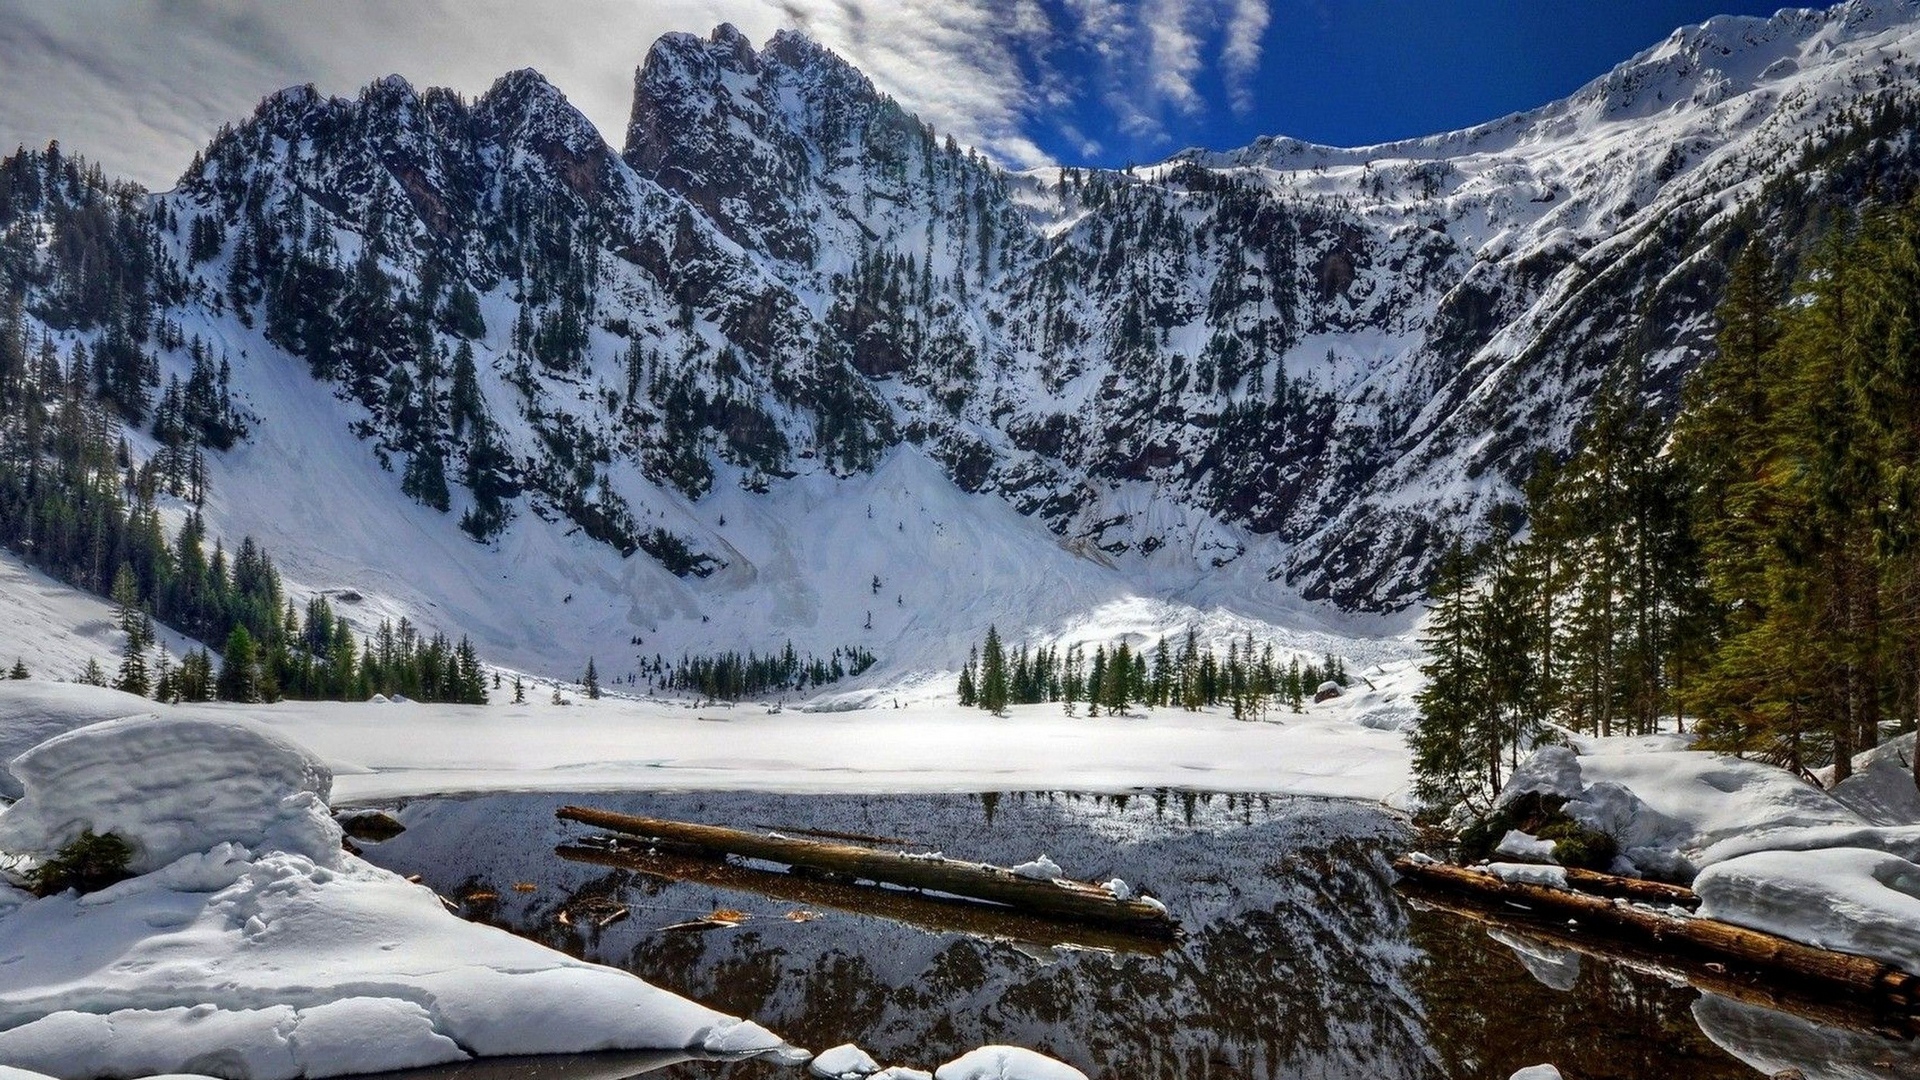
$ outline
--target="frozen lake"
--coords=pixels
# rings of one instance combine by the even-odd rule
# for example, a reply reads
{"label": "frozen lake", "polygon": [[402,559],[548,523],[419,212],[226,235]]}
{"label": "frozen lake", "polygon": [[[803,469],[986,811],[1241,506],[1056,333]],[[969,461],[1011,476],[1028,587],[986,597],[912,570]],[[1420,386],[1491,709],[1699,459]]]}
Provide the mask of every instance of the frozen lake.
{"label": "frozen lake", "polygon": [[[1408,902],[1393,890],[1388,859],[1410,841],[1400,820],[1363,804],[1306,798],[1157,792],[1116,798],[1051,794],[850,796],[749,794],[503,795],[408,800],[399,811],[409,831],[366,852],[371,861],[424,879],[479,917],[758,1022],[813,1050],[855,1041],[882,1063],[930,1068],[984,1042],[1024,1044],[1070,1062],[1094,1077],[1504,1078],[1523,1066],[1551,1060],[1581,1078],[1750,1077],[1797,1066],[1809,1077],[1920,1076],[1920,1054],[1912,1043],[1832,1029],[1711,994],[1630,963],[1599,960]],[[1162,952],[1073,930],[956,914],[906,900],[878,914],[845,910],[843,894],[796,884],[776,896],[711,881],[670,881],[627,869],[557,857],[554,849],[591,831],[553,819],[554,807],[570,802],[663,817],[790,831],[829,830],[906,840],[910,848],[1008,865],[1046,853],[1079,879],[1121,878],[1167,902],[1188,935]],[[794,1077],[790,1064],[671,1064],[658,1076]],[[666,930],[720,908],[747,916],[733,929]]]}

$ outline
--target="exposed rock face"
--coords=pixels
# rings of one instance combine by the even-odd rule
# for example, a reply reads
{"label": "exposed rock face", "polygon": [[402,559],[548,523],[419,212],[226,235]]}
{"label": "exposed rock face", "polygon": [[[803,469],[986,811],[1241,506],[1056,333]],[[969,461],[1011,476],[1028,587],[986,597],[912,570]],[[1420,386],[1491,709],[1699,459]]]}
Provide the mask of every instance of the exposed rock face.
{"label": "exposed rock face", "polygon": [[[474,103],[390,77],[350,102],[289,90],[218,140],[168,200],[179,219],[215,215],[230,239],[219,258],[193,269],[216,295],[242,237],[252,244],[249,286],[275,340],[368,407],[365,431],[387,453],[438,455],[454,483],[490,485],[507,503],[696,574],[726,565],[724,533],[681,536],[660,525],[723,481],[759,490],[811,471],[865,471],[898,442],[917,443],[965,490],[989,492],[1121,564],[1208,566],[1255,559],[1268,579],[1352,609],[1397,609],[1418,598],[1428,559],[1454,532],[1480,530],[1539,451],[1564,449],[1601,374],[1624,355],[1648,358],[1648,394],[1666,404],[1710,344],[1722,256],[1759,230],[1790,254],[1825,205],[1913,188],[1920,17],[1913,2],[1853,2],[1827,12],[1719,20],[1681,31],[1565,100],[1466,131],[1351,151],[1276,139],[1124,173],[1064,170],[1009,174],[935,134],[832,53],[792,32],[755,49],[735,28],[661,38],[639,68],[624,149],[617,154],[537,72],[512,72]],[[471,336],[495,447],[436,419],[420,334],[448,349]],[[349,271],[366,252],[391,281],[392,333],[375,335]],[[436,309],[456,283],[480,297],[488,322],[479,334],[406,312]],[[332,285],[293,320],[273,310],[275,284],[294,266]]]}

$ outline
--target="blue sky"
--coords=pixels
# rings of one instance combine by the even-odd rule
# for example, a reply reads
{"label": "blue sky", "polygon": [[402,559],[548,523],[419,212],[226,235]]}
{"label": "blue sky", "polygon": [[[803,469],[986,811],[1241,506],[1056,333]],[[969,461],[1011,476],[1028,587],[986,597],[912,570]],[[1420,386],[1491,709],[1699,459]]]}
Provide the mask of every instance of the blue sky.
{"label": "blue sky", "polygon": [[1781,4],[1730,0],[1459,0],[1271,0],[1257,68],[1237,79],[1222,58],[1227,28],[1215,25],[1204,65],[1191,81],[1203,105],[1191,110],[1167,101],[1145,101],[1159,127],[1131,132],[1113,118],[1126,110],[1111,99],[1137,93],[1139,82],[1126,81],[1101,93],[1105,71],[1087,48],[1059,51],[1053,61],[1069,67],[1084,90],[1066,109],[1034,114],[1030,134],[1055,159],[1113,166],[1155,160],[1186,145],[1222,149],[1241,146],[1266,133],[1341,146],[1362,145],[1458,129],[1562,98],[1625,59],[1665,38],[1674,28],[1722,14],[1771,16]]}
{"label": "blue sky", "polygon": [[54,138],[118,174],[158,188],[168,186],[221,123],[245,117],[264,95],[285,86],[309,83],[343,96],[388,73],[477,96],[506,71],[531,66],[546,74],[617,148],[623,140],[634,69],[660,34],[734,23],[759,43],[783,27],[798,27],[840,53],[929,122],[1007,165],[1146,163],[1188,146],[1232,148],[1269,133],[1350,146],[1464,127],[1557,99],[1684,25],[1718,14],[1772,14],[1775,4],[1720,0],[569,0],[564,5],[505,0],[328,0],[312,3],[251,3],[235,0],[0,0],[0,152]]}

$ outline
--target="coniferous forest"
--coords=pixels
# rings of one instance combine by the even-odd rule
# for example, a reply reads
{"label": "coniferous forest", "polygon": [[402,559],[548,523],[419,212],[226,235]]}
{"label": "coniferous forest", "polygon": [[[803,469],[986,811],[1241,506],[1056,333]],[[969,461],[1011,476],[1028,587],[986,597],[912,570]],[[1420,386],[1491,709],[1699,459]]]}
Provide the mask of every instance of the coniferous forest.
{"label": "coniferous forest", "polygon": [[1111,648],[1098,644],[1090,658],[1079,645],[1006,648],[995,626],[990,626],[981,645],[971,649],[958,681],[959,704],[999,714],[1013,704],[1062,703],[1070,712],[1083,702],[1091,716],[1126,713],[1134,704],[1154,708],[1178,707],[1190,711],[1226,705],[1235,719],[1260,720],[1271,706],[1282,702],[1294,713],[1325,684],[1350,685],[1342,660],[1329,654],[1322,663],[1302,665],[1297,655],[1280,665],[1272,642],[1257,645],[1252,635],[1230,641],[1224,660],[1211,648],[1203,648],[1191,627],[1176,650],[1162,637],[1152,649],[1133,650],[1123,639]]}
{"label": "coniferous forest", "polygon": [[[203,448],[225,449],[247,436],[248,420],[230,398],[228,364],[155,314],[153,291],[175,287],[156,272],[139,189],[107,185],[97,169],[54,148],[21,152],[0,163],[0,472],[0,544],[59,581],[114,599],[127,647],[117,674],[89,668],[79,678],[166,700],[268,701],[283,697],[364,699],[374,693],[401,693],[421,699],[478,703],[486,699],[478,657],[469,642],[422,636],[404,621],[359,644],[323,596],[310,599],[302,612],[285,593],[270,555],[249,537],[230,556],[218,539],[211,544],[199,512],[208,492]],[[155,621],[200,641],[220,643],[220,659],[199,648],[175,659],[159,647]],[[161,384],[153,346],[184,346],[192,360],[191,377]],[[153,451],[137,461],[128,433],[144,430],[152,437]],[[170,531],[162,522],[163,502],[184,510],[184,523]],[[37,337],[29,330],[28,313],[49,329]],[[71,346],[61,350],[52,331],[73,335]]]}
{"label": "coniferous forest", "polygon": [[1421,720],[1411,735],[1420,796],[1432,807],[1485,807],[1530,746],[1556,726],[1601,735],[1695,729],[1702,747],[1751,756],[1805,774],[1830,766],[1832,783],[1849,777],[1854,755],[1913,725],[1920,702],[1920,348],[1920,204],[1871,209],[1833,224],[1789,283],[1758,240],[1748,242],[1729,268],[1715,354],[1689,380],[1672,426],[1643,405],[1644,366],[1631,358],[1616,365],[1566,460],[1542,459],[1527,490],[1524,535],[1470,549],[1456,543],[1439,564],[1430,596]]}

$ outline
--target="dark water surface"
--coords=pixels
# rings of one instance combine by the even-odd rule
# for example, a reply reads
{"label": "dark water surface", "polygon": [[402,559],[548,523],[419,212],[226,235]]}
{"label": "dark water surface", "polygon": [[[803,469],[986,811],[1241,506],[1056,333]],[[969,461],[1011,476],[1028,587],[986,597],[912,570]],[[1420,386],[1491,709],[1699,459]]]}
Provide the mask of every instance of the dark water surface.
{"label": "dark water surface", "polygon": [[[1018,794],[993,796],[510,795],[412,800],[397,810],[408,832],[367,849],[367,858],[468,902],[466,913],[765,1025],[797,1045],[817,1049],[854,1041],[883,1063],[930,1069],[982,1043],[1017,1043],[1066,1060],[1096,1078],[1495,1078],[1551,1060],[1572,1080],[1754,1077],[1797,1066],[1808,1078],[1920,1077],[1920,1051],[1913,1043],[1823,1026],[1693,989],[1679,980],[1410,903],[1393,890],[1389,859],[1410,842],[1403,823],[1366,805],[1279,797],[1196,796],[1173,792],[1118,797]],[[1166,949],[1023,920],[978,919],[906,898],[880,915],[850,911],[860,894],[788,881],[772,896],[713,881],[668,881],[620,867],[560,858],[554,849],[593,831],[554,819],[553,808],[568,803],[667,818],[794,832],[811,829],[899,838],[915,849],[1010,866],[1046,852],[1072,876],[1095,881],[1117,876],[1166,902],[1188,934]],[[794,1066],[759,1062],[673,1064],[650,1076],[797,1078]],[[726,908],[749,916],[735,929],[663,930]]]}

